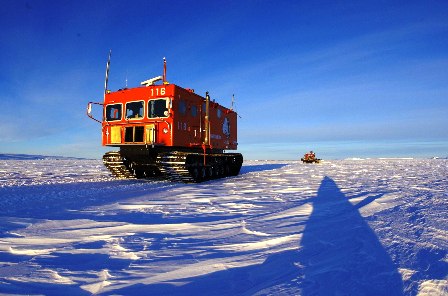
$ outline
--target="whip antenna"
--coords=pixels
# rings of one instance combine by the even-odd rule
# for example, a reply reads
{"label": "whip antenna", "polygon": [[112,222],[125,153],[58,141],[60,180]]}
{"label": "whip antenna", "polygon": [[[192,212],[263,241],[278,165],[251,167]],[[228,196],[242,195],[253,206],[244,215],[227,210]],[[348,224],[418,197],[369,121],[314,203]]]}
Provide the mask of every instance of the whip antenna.
{"label": "whip antenna", "polygon": [[110,50],[107,63],[106,68],[105,80],[104,91],[104,95],[106,95],[107,91],[108,83],[108,79],[110,64],[111,57],[111,53],[112,51]]}
{"label": "whip antenna", "polygon": [[166,66],[166,59],[164,56],[163,61],[164,65],[163,70],[163,83],[165,84],[167,83],[166,78],[167,69]]}

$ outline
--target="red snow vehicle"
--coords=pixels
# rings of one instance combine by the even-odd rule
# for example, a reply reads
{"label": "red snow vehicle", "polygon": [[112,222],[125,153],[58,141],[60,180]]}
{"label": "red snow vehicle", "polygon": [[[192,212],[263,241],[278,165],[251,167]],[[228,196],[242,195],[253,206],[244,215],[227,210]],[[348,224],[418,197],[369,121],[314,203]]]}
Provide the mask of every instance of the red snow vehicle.
{"label": "red snow vehicle", "polygon": [[311,151],[307,153],[305,153],[305,154],[301,159],[302,162],[305,163],[320,163],[321,159],[316,158],[315,152]]}
{"label": "red snow vehicle", "polygon": [[[229,176],[238,175],[243,161],[243,156],[239,153],[225,153],[225,150],[237,150],[237,113],[231,108],[226,108],[211,100],[208,91],[204,97],[197,94],[191,89],[185,88],[169,83],[166,79],[166,63],[165,59],[163,75],[142,82],[142,87],[120,89],[114,92],[108,91],[107,86],[110,58],[110,53],[107,65],[104,98],[102,103],[88,102],[87,115],[102,124],[102,146],[118,147],[119,151],[108,152],[103,157],[103,162],[116,178],[147,178],[157,176],[164,176],[174,181],[197,182]],[[92,104],[102,105],[103,111],[103,120],[96,120],[91,113]]]}

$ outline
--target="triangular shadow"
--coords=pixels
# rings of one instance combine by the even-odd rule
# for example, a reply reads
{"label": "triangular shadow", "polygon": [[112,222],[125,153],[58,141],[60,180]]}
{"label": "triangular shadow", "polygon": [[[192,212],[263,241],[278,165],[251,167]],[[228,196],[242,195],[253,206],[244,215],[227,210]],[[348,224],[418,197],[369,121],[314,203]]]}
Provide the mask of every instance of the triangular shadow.
{"label": "triangular shadow", "polygon": [[[325,177],[322,181],[313,204],[313,210],[305,228],[301,242],[300,263],[304,272],[304,279],[302,289],[302,295],[403,295],[403,283],[397,268],[375,234],[358,211],[358,207],[351,204],[349,200],[341,191],[331,178]],[[368,198],[358,204],[363,206],[371,202],[373,198]]]}

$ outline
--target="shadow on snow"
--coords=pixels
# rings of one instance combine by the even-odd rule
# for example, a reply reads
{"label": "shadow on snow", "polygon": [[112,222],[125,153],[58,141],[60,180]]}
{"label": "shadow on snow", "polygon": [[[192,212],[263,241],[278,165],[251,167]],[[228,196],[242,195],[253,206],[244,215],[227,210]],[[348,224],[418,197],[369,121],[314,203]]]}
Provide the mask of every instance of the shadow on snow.
{"label": "shadow on snow", "polygon": [[[336,295],[348,293],[352,295],[403,295],[403,285],[400,274],[375,234],[357,210],[371,202],[375,199],[370,197],[353,206],[331,178],[325,176],[319,188],[318,194],[313,203],[313,211],[306,225],[301,242],[300,258],[301,264],[304,268],[304,277],[302,295]],[[380,194],[374,198],[380,198]]]}
{"label": "shadow on snow", "polygon": [[[233,268],[196,277],[172,280],[178,284],[164,283],[149,285],[138,284],[113,291],[113,293],[132,295],[143,294],[150,295],[234,295],[275,294],[315,295],[403,295],[403,283],[396,267],[374,233],[359,213],[358,208],[367,204],[382,195],[370,197],[353,206],[331,178],[325,177],[322,181],[316,197],[310,200],[313,204],[313,210],[306,224],[298,250],[290,250],[271,255],[261,264],[238,268]],[[106,256],[90,258],[86,256],[65,256],[61,254],[68,264],[67,268],[81,271],[93,269],[93,265],[106,265],[112,273],[126,270],[131,261],[118,259],[113,262]],[[19,292],[26,290],[30,292],[47,291],[49,295],[56,294],[64,290],[64,285],[40,285],[36,283],[19,287],[5,280],[2,291]],[[43,259],[36,262],[45,266],[60,267],[60,259]],[[263,165],[251,167],[244,172],[278,168],[283,165]],[[68,295],[85,293],[78,285],[65,291]],[[217,252],[214,258],[223,258],[236,255]],[[92,203],[102,203],[103,199],[90,202]],[[78,262],[74,268],[69,262]]]}
{"label": "shadow on snow", "polygon": [[[364,206],[380,196],[369,197],[357,205],[353,206],[331,178],[325,177],[322,181],[316,198],[312,199],[313,205],[313,211],[305,227],[299,250],[289,250],[269,256],[262,264],[230,269],[192,278],[187,278],[177,281],[179,285],[165,284],[144,285],[140,284],[113,291],[117,293],[130,294],[185,295],[195,295],[199,294],[216,295],[290,294],[299,295],[403,295],[403,283],[396,267],[374,233],[359,213],[358,208]],[[225,253],[220,256],[225,257]]]}
{"label": "shadow on snow", "polygon": [[270,170],[279,169],[287,165],[288,164],[263,164],[259,165],[244,165],[242,166],[240,171],[240,175],[249,173],[253,172],[257,172]]}
{"label": "shadow on snow", "polygon": [[[88,214],[78,212],[84,208],[94,206],[98,206],[115,202],[121,201],[150,192],[162,192],[172,188],[177,185],[168,182],[137,180],[117,180],[115,181],[91,182],[65,183],[59,184],[45,184],[25,186],[17,186],[0,188],[0,205],[4,210],[0,213],[0,217],[10,217],[40,219],[62,219],[89,218]],[[0,230],[3,223],[0,222]]]}

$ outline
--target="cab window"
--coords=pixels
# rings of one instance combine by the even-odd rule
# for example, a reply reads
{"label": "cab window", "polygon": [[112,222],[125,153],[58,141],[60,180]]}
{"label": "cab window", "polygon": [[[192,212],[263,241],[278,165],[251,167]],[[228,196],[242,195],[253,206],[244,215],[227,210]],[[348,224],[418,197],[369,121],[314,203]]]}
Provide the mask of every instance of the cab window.
{"label": "cab window", "polygon": [[150,100],[148,103],[148,116],[149,118],[153,118],[168,117],[167,100],[165,99],[156,99],[154,100]]}
{"label": "cab window", "polygon": [[184,100],[180,100],[179,103],[178,108],[180,109],[178,109],[180,114],[183,115],[187,114],[186,113],[187,108],[186,103]]}
{"label": "cab window", "polygon": [[194,117],[198,116],[197,115],[197,106],[193,105],[191,107],[191,115]]}
{"label": "cab window", "polygon": [[106,108],[106,121],[112,121],[121,120],[122,109],[122,105],[120,104],[114,104],[112,105],[107,105]]}
{"label": "cab window", "polygon": [[144,102],[142,101],[138,101],[136,102],[132,102],[126,103],[126,119],[138,119],[143,118],[144,112]]}

